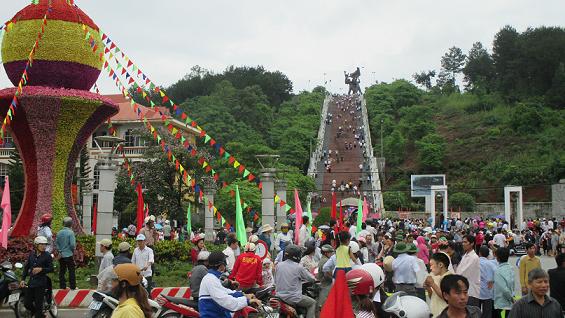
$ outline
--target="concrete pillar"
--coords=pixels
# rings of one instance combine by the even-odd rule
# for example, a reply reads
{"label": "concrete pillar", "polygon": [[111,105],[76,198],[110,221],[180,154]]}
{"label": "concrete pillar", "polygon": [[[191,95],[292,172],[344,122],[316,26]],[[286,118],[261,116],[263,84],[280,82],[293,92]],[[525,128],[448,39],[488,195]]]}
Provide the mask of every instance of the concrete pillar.
{"label": "concrete pillar", "polygon": [[[114,198],[114,194],[116,186],[116,180],[118,167],[116,161],[107,159],[101,159],[98,168],[100,173],[97,208],[97,217],[96,240],[98,242],[106,238],[111,239],[112,229],[114,221],[113,215]],[[96,256],[101,258],[101,255],[98,243],[96,245]]]}
{"label": "concrete pillar", "polygon": [[92,212],[91,212],[93,200],[93,194],[91,189],[88,189],[83,192],[82,219],[82,225],[85,232],[85,233],[90,234],[92,230],[91,227]]}
{"label": "concrete pillar", "polygon": [[262,183],[262,224],[268,224],[272,225],[275,224],[274,198],[274,180],[276,169],[270,168],[266,168],[261,171],[260,179]]}
{"label": "concrete pillar", "polygon": [[[504,186],[504,197],[505,215],[505,219],[508,223],[511,229],[516,227],[523,231],[523,203],[522,186]],[[514,223],[513,225],[511,216],[512,210],[511,193],[518,193],[517,208],[517,216]]]}
{"label": "concrete pillar", "polygon": [[205,241],[214,241],[214,212],[213,205],[210,209],[210,202],[214,205],[214,198],[216,191],[216,184],[212,178],[207,177],[203,179],[204,187],[204,195],[206,198],[207,205],[204,208],[205,214],[204,212],[205,218],[204,217]]}
{"label": "concrete pillar", "polygon": [[[435,215],[435,198],[437,193],[440,193],[443,197],[443,212],[444,220],[445,222],[448,218],[448,196],[447,187],[446,185],[443,185],[439,186],[431,186],[431,194],[429,197],[430,204],[431,208],[432,222],[432,228],[434,228],[436,224]],[[427,196],[426,199],[428,198]],[[442,226],[444,225],[439,225]]]}
{"label": "concrete pillar", "polygon": [[[280,227],[282,223],[286,223],[287,221],[286,209],[284,207],[280,207],[280,204],[276,204],[276,231],[280,231]],[[287,181],[285,180],[277,179],[275,182],[275,190],[276,194],[280,199],[285,201],[286,203],[286,199]],[[274,224],[270,224],[273,225],[274,228]]]}
{"label": "concrete pillar", "polygon": [[563,217],[565,213],[565,179],[561,179],[558,184],[552,184],[552,215],[559,218]]}

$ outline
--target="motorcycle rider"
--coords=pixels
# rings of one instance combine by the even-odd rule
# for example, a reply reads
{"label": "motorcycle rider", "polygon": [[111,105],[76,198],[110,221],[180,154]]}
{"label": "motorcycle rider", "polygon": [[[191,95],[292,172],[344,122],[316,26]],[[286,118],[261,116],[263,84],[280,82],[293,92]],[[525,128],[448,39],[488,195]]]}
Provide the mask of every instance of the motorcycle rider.
{"label": "motorcycle rider", "polygon": [[191,293],[193,300],[198,301],[201,282],[204,277],[208,272],[208,268],[207,267],[208,263],[208,259],[211,253],[207,251],[200,251],[198,255],[197,262],[199,264],[192,269],[190,277],[189,282]]}
{"label": "motorcycle rider", "polygon": [[48,213],[41,215],[40,221],[41,223],[37,230],[37,236],[42,236],[46,238],[48,242],[45,251],[50,254],[52,253],[53,249],[53,234],[51,229],[52,215]]}
{"label": "motorcycle rider", "polygon": [[290,245],[285,248],[285,260],[277,264],[275,277],[276,295],[283,301],[295,307],[305,308],[307,312],[306,318],[314,318],[316,310],[316,301],[308,296],[302,295],[302,282],[314,282],[315,280],[314,276],[305,268],[299,264],[301,257],[301,249],[295,245]]}
{"label": "motorcycle rider", "polygon": [[248,291],[252,288],[258,287],[263,285],[262,272],[262,260],[259,256],[255,254],[256,246],[254,243],[247,243],[244,248],[244,252],[237,258],[231,274],[229,275],[229,279],[233,280],[234,279],[238,282],[240,287],[244,292]]}
{"label": "motorcycle rider", "polygon": [[34,318],[44,318],[43,310],[44,298],[46,291],[51,285],[50,279],[46,274],[53,272],[53,260],[50,253],[46,252],[46,248],[49,243],[46,237],[42,236],[37,236],[34,240],[34,251],[31,252],[23,268],[22,280],[19,285],[23,288],[25,285],[25,279],[29,276],[28,288],[25,294],[25,300],[24,305],[27,310],[34,314]]}
{"label": "motorcycle rider", "polygon": [[[274,247],[276,253],[278,253],[282,250],[284,250],[284,246],[285,246],[292,242],[293,233],[289,230],[289,225],[286,223],[282,223],[281,226],[281,232],[276,235]],[[281,243],[285,245],[281,246]]]}
{"label": "motorcycle rider", "polygon": [[322,257],[318,265],[318,271],[317,278],[320,282],[320,291],[318,299],[318,307],[320,307],[324,304],[327,297],[331,288],[333,282],[331,273],[326,274],[323,270],[324,265],[335,252],[334,248],[331,245],[327,244],[322,246],[321,251],[322,249]]}
{"label": "motorcycle rider", "polygon": [[148,318],[152,317],[153,313],[148,301],[148,297],[147,293],[141,284],[143,277],[140,268],[134,264],[120,264],[113,268],[119,282],[119,283],[112,293],[118,296],[119,304],[112,315],[112,318]]}
{"label": "motorcycle rider", "polygon": [[201,318],[231,318],[231,313],[242,309],[251,304],[259,305],[262,303],[251,294],[244,294],[239,291],[235,292],[222,286],[220,279],[221,274],[226,270],[226,256],[221,252],[212,252],[208,258],[209,268],[208,272],[202,280],[200,287],[198,305]]}

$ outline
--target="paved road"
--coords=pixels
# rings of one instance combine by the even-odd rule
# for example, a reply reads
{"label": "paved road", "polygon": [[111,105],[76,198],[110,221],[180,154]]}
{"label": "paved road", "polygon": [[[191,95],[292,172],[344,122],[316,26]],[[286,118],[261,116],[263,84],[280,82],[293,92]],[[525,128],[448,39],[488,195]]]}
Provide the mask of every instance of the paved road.
{"label": "paved road", "polygon": [[[84,317],[87,311],[87,309],[59,309],[58,316],[58,318],[75,318]],[[4,309],[0,309],[0,317],[5,318],[15,318],[13,311]]]}

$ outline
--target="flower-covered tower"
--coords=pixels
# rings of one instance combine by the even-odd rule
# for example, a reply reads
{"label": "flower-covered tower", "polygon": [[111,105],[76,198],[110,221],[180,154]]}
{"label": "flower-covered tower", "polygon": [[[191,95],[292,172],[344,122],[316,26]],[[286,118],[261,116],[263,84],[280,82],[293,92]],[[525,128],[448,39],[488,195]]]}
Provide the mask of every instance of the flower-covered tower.
{"label": "flower-covered tower", "polygon": [[[29,5],[15,15],[7,28],[2,44],[2,61],[7,74],[14,85],[18,86],[23,72],[27,72],[26,83],[17,99],[17,104],[9,128],[23,161],[25,173],[25,194],[21,209],[12,231],[11,236],[23,236],[35,234],[42,213],[53,213],[53,229],[61,229],[63,218],[68,215],[74,219],[75,231],[82,232],[72,201],[71,188],[75,167],[80,151],[92,133],[105,121],[118,112],[118,107],[109,100],[88,91],[96,82],[103,64],[101,52],[103,46],[97,25],[80,9],[64,0],[40,0],[38,4]],[[9,88],[0,91],[0,115],[6,116],[18,88]],[[33,63],[26,68],[29,55],[37,40]],[[42,21],[46,14],[47,22]],[[38,36],[43,27],[44,33]]]}

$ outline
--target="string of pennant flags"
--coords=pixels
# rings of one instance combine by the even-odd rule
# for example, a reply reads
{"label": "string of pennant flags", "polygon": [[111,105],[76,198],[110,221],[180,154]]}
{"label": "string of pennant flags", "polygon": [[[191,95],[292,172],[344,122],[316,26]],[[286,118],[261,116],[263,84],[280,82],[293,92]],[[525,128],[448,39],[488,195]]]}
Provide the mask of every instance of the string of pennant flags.
{"label": "string of pennant flags", "polygon": [[[144,96],[151,103],[152,109],[158,112],[162,121],[169,132],[175,139],[180,140],[181,143],[186,149],[192,157],[198,157],[198,162],[206,172],[210,174],[215,181],[219,182],[219,175],[208,161],[202,156],[198,156],[197,150],[195,146],[190,144],[188,140],[181,134],[181,132],[170,123],[167,116],[150,100],[147,94],[129,74],[117,58],[110,51],[108,47],[103,51],[108,55],[108,59],[104,62],[104,68],[109,72],[109,76],[114,80],[118,79],[118,74],[125,75],[126,79],[129,79],[129,82],[136,91]],[[258,220],[259,216],[257,212],[250,207],[242,198],[241,203],[245,209],[249,212],[255,221]],[[134,111],[139,114],[141,110],[138,104],[134,104]],[[108,61],[114,62],[117,66],[115,70],[111,68]],[[230,191],[230,197],[235,197],[234,191]],[[227,182],[223,182],[223,187],[227,186]],[[128,92],[128,96],[132,101],[133,99]]]}
{"label": "string of pennant flags", "polygon": [[[189,116],[169,97],[163,89],[155,84],[116,44],[106,33],[100,30],[103,42],[105,46],[104,52],[110,60],[115,59],[115,54],[120,53],[121,57],[125,60],[125,66],[118,62],[118,70],[121,69],[121,75],[125,74],[128,84],[134,84],[137,92],[142,94],[142,96],[154,109],[157,105],[151,100],[150,92],[145,88],[148,86],[149,90],[159,94],[162,99],[162,105],[166,106],[167,104],[171,106],[173,111],[171,115],[180,117],[185,124],[191,126],[199,131],[198,137],[199,137],[219,154],[221,158],[227,159],[230,166],[237,170],[238,174],[250,181],[255,182],[258,188],[262,189],[262,182],[232,155],[228,153],[225,149]],[[284,200],[275,195],[275,201],[280,207],[284,207],[287,212],[294,213],[294,209]],[[136,81],[130,73],[130,71],[144,82],[143,86],[137,85]]]}
{"label": "string of pennant flags", "polygon": [[[4,144],[4,139],[7,129],[16,113],[17,107],[18,109],[19,99],[23,92],[23,87],[27,85],[29,78],[28,73],[33,64],[34,58],[40,42],[44,35],[47,24],[47,19],[48,13],[52,10],[50,3],[45,13],[42,20],[39,31],[33,46],[28,56],[25,66],[24,70],[17,86],[17,88],[10,105],[6,115],[3,120],[2,125],[0,129],[0,144]],[[9,32],[13,25],[13,22],[6,22],[2,27],[2,31]]]}
{"label": "string of pennant flags", "polygon": [[[191,178],[187,171],[176,157],[172,154],[172,150],[158,133],[156,128],[149,122],[139,106],[132,98],[119,78],[108,75],[110,78],[114,79],[116,85],[123,95],[130,100],[130,106],[141,120],[143,121],[146,127],[150,131],[153,138],[158,143],[170,162],[175,164],[175,169],[180,172],[182,176],[181,179],[186,185],[191,187],[196,194],[199,195],[199,199],[202,200],[202,192],[199,185],[196,184],[195,179]],[[213,209],[214,213],[220,222],[229,225],[221,215],[218,209],[213,204],[208,208]],[[109,64],[104,68],[109,75],[112,70],[114,69]],[[111,132],[115,133],[115,130],[109,120],[108,124]]]}

